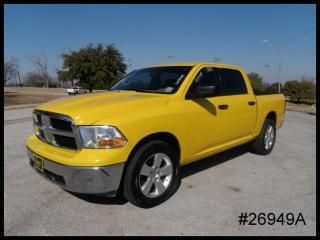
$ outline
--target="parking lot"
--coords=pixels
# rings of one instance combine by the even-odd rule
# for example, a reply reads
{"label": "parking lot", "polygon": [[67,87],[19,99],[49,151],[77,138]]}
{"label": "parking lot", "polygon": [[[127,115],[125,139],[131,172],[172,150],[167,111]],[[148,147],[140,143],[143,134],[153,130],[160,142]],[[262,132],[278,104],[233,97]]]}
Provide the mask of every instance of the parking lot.
{"label": "parking lot", "polygon": [[[4,116],[4,235],[11,235],[316,235],[316,116],[298,112],[287,111],[285,121],[277,136],[276,144],[272,153],[266,156],[260,156],[247,152],[246,147],[239,147],[182,168],[183,179],[180,187],[176,194],[163,204],[151,209],[141,209],[127,202],[116,199],[97,197],[87,197],[72,194],[43,179],[32,170],[28,163],[25,146],[25,139],[32,133],[31,108],[6,110]],[[300,222],[296,225],[282,225],[278,223],[271,225],[239,226],[239,216],[242,212],[267,213],[272,212],[276,214],[292,212],[296,217],[301,212],[307,225]]]}

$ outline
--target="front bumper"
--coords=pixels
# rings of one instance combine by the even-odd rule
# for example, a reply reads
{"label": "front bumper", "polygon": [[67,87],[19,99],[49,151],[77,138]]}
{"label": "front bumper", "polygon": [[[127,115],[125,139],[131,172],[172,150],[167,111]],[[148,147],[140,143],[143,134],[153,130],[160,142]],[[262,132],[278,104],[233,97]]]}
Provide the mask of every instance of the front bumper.
{"label": "front bumper", "polygon": [[[71,192],[90,194],[99,195],[104,195],[113,196],[116,194],[119,187],[124,167],[124,163],[120,163],[106,166],[98,167],[87,167],[71,166],[57,163],[32,152],[28,147],[27,151],[30,162],[30,164],[35,171],[50,181],[67,190]],[[43,171],[38,170],[35,165],[35,155],[43,159]]]}

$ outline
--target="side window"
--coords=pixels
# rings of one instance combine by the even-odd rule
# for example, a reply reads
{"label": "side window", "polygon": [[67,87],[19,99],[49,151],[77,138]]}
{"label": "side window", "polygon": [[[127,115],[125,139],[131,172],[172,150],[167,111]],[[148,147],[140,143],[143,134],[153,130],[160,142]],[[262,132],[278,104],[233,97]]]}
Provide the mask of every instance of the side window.
{"label": "side window", "polygon": [[211,86],[213,85],[217,87],[219,93],[219,81],[218,74],[216,69],[207,67],[200,70],[200,71],[195,78],[189,90],[190,91],[195,91],[198,86]]}
{"label": "side window", "polygon": [[221,91],[223,95],[232,95],[243,94],[247,94],[247,90],[244,79],[243,79],[242,75],[239,70],[225,69],[220,69],[220,73],[222,82]]}

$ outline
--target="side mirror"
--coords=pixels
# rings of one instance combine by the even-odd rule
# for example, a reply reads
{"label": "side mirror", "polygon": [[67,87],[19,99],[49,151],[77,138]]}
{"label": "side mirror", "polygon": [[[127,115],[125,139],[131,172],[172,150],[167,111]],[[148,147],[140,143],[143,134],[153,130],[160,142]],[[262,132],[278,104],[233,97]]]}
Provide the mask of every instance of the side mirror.
{"label": "side mirror", "polygon": [[213,85],[209,86],[198,86],[195,90],[195,91],[189,93],[187,98],[190,99],[197,98],[201,98],[212,97],[217,95],[217,87]]}

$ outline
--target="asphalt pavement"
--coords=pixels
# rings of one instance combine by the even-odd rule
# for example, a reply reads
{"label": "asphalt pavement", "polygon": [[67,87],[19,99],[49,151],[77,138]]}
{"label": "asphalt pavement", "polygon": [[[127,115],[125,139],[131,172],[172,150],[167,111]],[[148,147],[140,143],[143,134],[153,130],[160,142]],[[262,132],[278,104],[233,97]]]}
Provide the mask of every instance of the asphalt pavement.
{"label": "asphalt pavement", "polygon": [[[247,151],[245,147],[239,147],[220,154],[197,162],[182,169],[183,178],[180,188],[169,200],[159,206],[149,209],[142,209],[120,199],[74,195],[45,180],[34,172],[29,165],[25,147],[25,140],[32,132],[31,108],[4,111],[4,235],[168,235],[316,235],[316,116],[297,112],[286,112],[286,118],[282,127],[277,133],[276,144],[271,154],[266,156],[255,155]],[[253,213],[274,213],[277,217],[282,213],[293,213],[295,218],[301,213],[306,224],[300,221],[295,225],[282,225],[279,221],[273,225],[239,225],[239,216],[242,212]]]}

